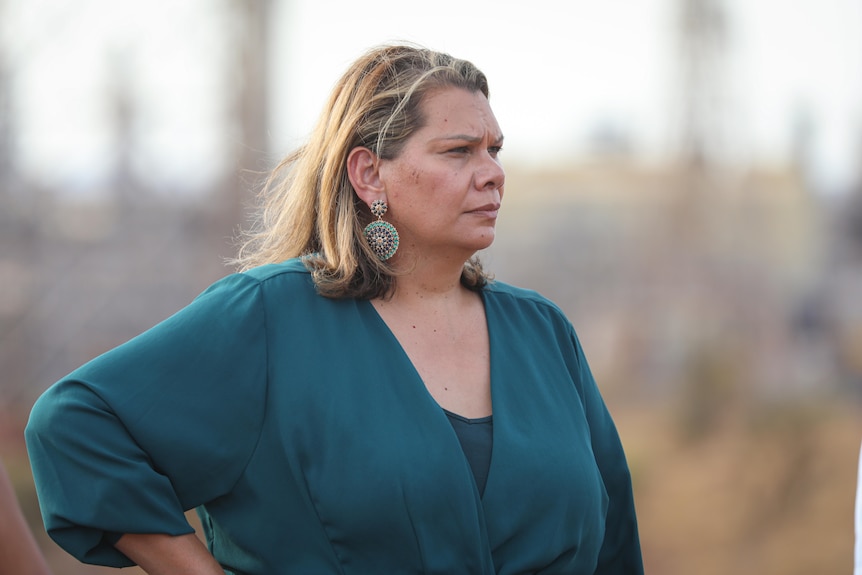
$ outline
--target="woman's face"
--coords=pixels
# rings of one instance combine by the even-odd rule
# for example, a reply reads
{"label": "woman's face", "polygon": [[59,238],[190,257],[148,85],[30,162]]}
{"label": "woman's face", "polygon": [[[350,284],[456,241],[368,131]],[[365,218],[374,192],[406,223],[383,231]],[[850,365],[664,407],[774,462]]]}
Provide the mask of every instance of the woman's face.
{"label": "woman's face", "polygon": [[503,193],[505,176],[498,157],[502,145],[503,135],[486,98],[482,93],[456,88],[444,88],[427,95],[421,107],[426,124],[409,138],[397,158],[380,161],[380,176],[385,188],[389,211],[386,217],[398,230],[403,247],[414,253],[467,259],[477,251],[490,246],[494,238],[496,221]]}

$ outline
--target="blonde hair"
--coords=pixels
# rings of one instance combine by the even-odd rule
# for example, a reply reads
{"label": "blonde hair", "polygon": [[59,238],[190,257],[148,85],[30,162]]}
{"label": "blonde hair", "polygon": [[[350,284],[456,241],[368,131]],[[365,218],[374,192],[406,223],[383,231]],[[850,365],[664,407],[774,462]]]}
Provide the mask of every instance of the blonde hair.
{"label": "blonde hair", "polygon": [[[234,261],[242,270],[303,255],[320,294],[332,298],[371,298],[391,295],[396,276],[394,269],[376,257],[364,239],[363,229],[373,218],[368,208],[357,196],[348,178],[346,160],[351,150],[359,145],[367,147],[383,160],[398,157],[408,138],[423,125],[421,105],[428,92],[445,87],[456,87],[490,96],[486,76],[470,62],[416,46],[400,44],[383,46],[370,50],[351,65],[336,85],[307,143],[283,159],[267,179],[261,194],[261,209],[252,228],[244,233],[238,257]],[[463,285],[475,290],[481,289],[489,280],[475,256],[465,263],[461,280]]]}

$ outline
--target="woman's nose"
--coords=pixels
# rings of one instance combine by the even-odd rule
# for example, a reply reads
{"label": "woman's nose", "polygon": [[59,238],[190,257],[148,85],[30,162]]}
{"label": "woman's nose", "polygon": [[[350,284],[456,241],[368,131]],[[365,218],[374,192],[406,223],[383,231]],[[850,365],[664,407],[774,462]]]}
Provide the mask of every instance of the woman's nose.
{"label": "woman's nose", "polygon": [[503,168],[498,159],[486,153],[482,159],[482,166],[477,175],[476,188],[481,189],[491,188],[490,189],[502,188],[505,181],[505,173]]}

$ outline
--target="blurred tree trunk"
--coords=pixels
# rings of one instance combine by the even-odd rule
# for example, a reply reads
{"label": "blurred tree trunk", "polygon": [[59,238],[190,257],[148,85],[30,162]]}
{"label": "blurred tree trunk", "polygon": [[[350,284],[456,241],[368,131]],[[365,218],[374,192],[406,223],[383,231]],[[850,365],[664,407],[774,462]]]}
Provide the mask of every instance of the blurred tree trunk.
{"label": "blurred tree trunk", "polygon": [[269,117],[268,72],[270,45],[270,25],[273,13],[271,0],[231,0],[230,10],[235,14],[238,25],[239,60],[234,63],[238,68],[239,82],[235,113],[239,124],[240,140],[237,155],[237,168],[240,176],[229,212],[231,220],[236,225],[244,220],[243,198],[249,189],[257,184],[269,168],[268,155],[269,146],[267,137]]}
{"label": "blurred tree trunk", "polygon": [[[12,168],[12,126],[10,76],[7,61],[7,57],[3,50],[4,46],[0,42],[0,206],[9,194],[9,188],[11,184]],[[5,10],[4,2],[0,0],[0,18],[3,18]]]}

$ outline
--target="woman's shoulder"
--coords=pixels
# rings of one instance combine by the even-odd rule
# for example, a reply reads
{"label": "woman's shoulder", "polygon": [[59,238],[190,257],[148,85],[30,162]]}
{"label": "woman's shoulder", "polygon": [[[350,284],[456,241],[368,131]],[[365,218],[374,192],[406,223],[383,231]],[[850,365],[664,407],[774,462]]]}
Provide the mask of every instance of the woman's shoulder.
{"label": "woman's shoulder", "polygon": [[227,299],[232,301],[241,300],[256,300],[268,292],[290,290],[294,298],[305,292],[314,293],[314,289],[310,274],[299,258],[277,263],[264,265],[240,272],[228,274],[212,283],[195,298],[196,302],[207,300],[215,301]]}
{"label": "woman's shoulder", "polygon": [[310,277],[310,273],[308,269],[301,258],[292,258],[282,262],[262,265],[242,272],[239,275],[264,283],[270,280],[277,278],[302,280]]}
{"label": "woman's shoulder", "polygon": [[537,291],[532,289],[524,288],[496,280],[488,283],[485,287],[486,296],[502,300],[507,300],[516,305],[545,307],[561,315],[564,315],[559,306],[551,300]]}
{"label": "woman's shoulder", "polygon": [[276,283],[292,282],[300,284],[311,282],[309,270],[305,266],[300,258],[292,258],[279,263],[266,264],[243,271],[229,274],[217,280],[206,289],[204,293],[216,290],[233,290],[251,287],[265,287],[269,284]]}
{"label": "woman's shoulder", "polygon": [[555,330],[570,331],[574,330],[568,317],[559,305],[544,295],[537,291],[494,280],[485,286],[485,301],[494,300],[499,309],[505,312],[511,312],[518,311],[517,315],[539,319],[556,326]]}

